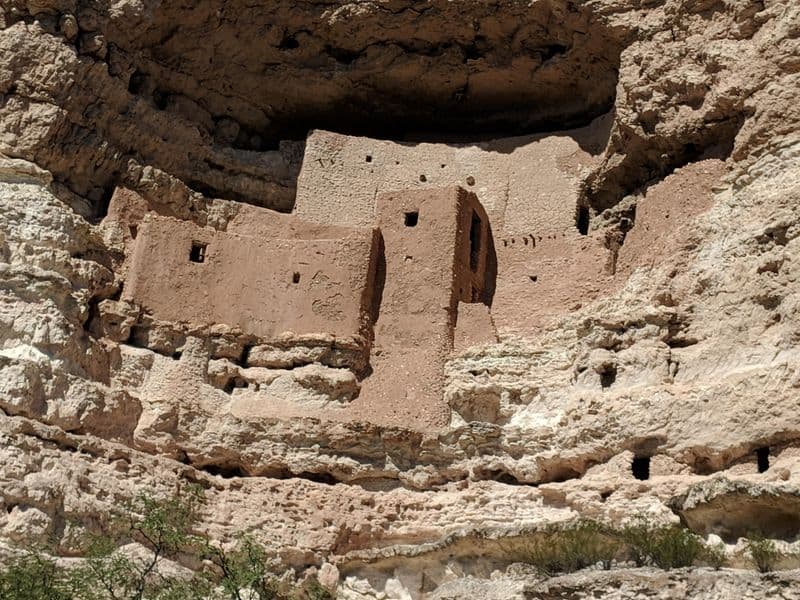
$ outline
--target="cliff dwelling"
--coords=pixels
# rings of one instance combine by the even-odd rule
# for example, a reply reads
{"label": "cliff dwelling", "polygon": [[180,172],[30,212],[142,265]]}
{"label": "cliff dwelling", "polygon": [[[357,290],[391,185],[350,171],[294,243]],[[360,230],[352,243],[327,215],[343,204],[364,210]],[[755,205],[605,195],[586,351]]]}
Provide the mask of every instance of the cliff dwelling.
{"label": "cliff dwelling", "polygon": [[[623,271],[647,258],[648,251],[636,247],[640,229],[649,229],[647,211],[639,216],[644,225],[630,233],[630,243],[609,245],[607,236],[589,231],[589,208],[582,203],[579,179],[597,163],[596,153],[608,134],[608,115],[581,129],[477,143],[405,143],[314,131],[308,136],[293,209],[290,215],[238,202],[214,226],[160,211],[129,189],[119,188],[111,199],[107,219],[129,233],[126,248],[126,277],[121,298],[132,318],[125,343],[180,357],[189,339],[202,339],[202,384],[191,392],[210,399],[221,392],[229,396],[231,413],[247,418],[312,415],[334,420],[356,420],[431,430],[447,425],[454,416],[444,392],[445,364],[460,351],[510,335],[529,335],[617,285],[616,264]],[[613,384],[613,364],[600,372],[599,388]]]}
{"label": "cliff dwelling", "polygon": [[[0,3],[0,598],[24,599],[6,584],[13,577],[39,600],[39,582],[65,584],[48,597],[72,600],[275,597],[308,600],[423,600],[541,598],[797,598],[800,579],[800,8],[798,0],[398,0],[294,1],[8,0]],[[165,525],[167,536],[146,533]]]}

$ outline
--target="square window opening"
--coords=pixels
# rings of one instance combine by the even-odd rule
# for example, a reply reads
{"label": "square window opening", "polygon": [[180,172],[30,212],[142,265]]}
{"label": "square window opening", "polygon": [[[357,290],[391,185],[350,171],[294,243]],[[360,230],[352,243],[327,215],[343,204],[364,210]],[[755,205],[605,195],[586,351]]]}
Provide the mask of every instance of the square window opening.
{"label": "square window opening", "polygon": [[419,211],[404,212],[404,222],[405,226],[410,227],[415,227],[418,223],[419,215]]}
{"label": "square window opening", "polygon": [[194,241],[191,247],[189,258],[191,262],[200,263],[204,263],[206,256],[207,244],[202,243]]}

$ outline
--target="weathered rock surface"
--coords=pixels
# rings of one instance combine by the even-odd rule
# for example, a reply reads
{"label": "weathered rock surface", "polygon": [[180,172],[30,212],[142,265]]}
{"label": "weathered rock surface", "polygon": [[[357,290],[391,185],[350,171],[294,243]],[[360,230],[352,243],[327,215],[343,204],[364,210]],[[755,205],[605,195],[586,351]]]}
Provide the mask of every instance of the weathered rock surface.
{"label": "weathered rock surface", "polygon": [[[205,489],[204,527],[217,539],[248,529],[293,568],[321,567],[343,598],[797,597],[796,570],[767,578],[742,569],[663,572],[633,570],[591,571],[544,581],[514,564],[504,540],[530,535],[549,524],[585,517],[619,523],[639,513],[723,539],[735,567],[746,567],[740,538],[756,530],[792,551],[798,538],[800,395],[800,8],[792,0],[620,0],[505,2],[204,3],[8,1],[0,5],[0,487],[0,543],[54,540],[64,556],[76,554],[76,539],[114,506],[144,489],[166,494],[180,481],[196,481]],[[134,233],[117,214],[103,220],[114,188],[124,185],[143,197],[142,209],[224,230],[243,209],[235,200],[288,212],[292,210],[306,132],[316,127],[398,140],[465,141],[583,126],[610,110],[605,146],[582,149],[593,156],[590,169],[567,166],[587,213],[590,239],[607,239],[607,278],[578,303],[537,312],[536,329],[523,334],[499,326],[497,341],[458,348],[446,365],[443,384],[450,424],[423,429],[336,416],[361,393],[365,348],[321,337],[256,340],[230,328],[161,324],[122,297]],[[640,482],[630,471],[633,457],[650,458],[650,478]]]}

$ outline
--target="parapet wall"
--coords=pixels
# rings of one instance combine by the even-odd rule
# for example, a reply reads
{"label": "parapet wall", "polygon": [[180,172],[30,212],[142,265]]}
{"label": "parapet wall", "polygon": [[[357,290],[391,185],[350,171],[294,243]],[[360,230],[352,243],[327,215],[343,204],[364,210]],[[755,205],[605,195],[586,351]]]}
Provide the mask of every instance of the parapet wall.
{"label": "parapet wall", "polygon": [[[302,334],[323,333],[345,337],[362,335],[368,322],[375,257],[376,235],[372,229],[348,229],[346,237],[339,239],[281,239],[243,235],[229,231],[224,232],[171,218],[147,215],[139,228],[132,262],[123,298],[140,305],[159,320],[208,326],[223,323],[264,339],[273,338],[287,332]],[[257,230],[257,224],[250,222],[251,229]]]}

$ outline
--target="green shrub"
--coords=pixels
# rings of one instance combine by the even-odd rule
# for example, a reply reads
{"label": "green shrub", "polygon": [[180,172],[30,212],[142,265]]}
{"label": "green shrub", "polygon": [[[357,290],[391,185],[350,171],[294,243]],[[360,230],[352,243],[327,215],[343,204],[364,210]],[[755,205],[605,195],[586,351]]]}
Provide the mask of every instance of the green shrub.
{"label": "green shrub", "polygon": [[205,554],[221,572],[219,583],[227,596],[233,600],[277,600],[287,597],[278,579],[269,569],[269,558],[264,548],[250,537],[245,536],[239,540],[238,545],[231,551],[225,551],[221,546],[208,544]]}
{"label": "green shrub", "polygon": [[522,551],[522,559],[535,567],[540,574],[548,576],[558,573],[568,573],[599,564],[608,569],[619,550],[620,545],[616,539],[600,525],[591,521],[585,521],[560,529],[556,528],[548,530],[545,534],[532,540],[525,545]]}
{"label": "green shrub", "polygon": [[11,559],[5,568],[0,574],[0,600],[70,600],[75,597],[76,591],[73,587],[67,574],[57,566],[55,562],[37,553],[31,552],[19,557]]}
{"label": "green shrub", "polygon": [[640,518],[636,522],[621,529],[619,535],[626,545],[630,557],[637,566],[652,565],[665,569],[671,569],[691,566],[705,553],[705,547],[700,537],[684,527],[678,526],[662,526],[654,527],[648,524],[645,520]]}
{"label": "green shrub", "polygon": [[746,541],[746,549],[752,562],[758,571],[762,573],[770,572],[774,570],[782,555],[772,540],[767,540],[760,536],[756,536]]}
{"label": "green shrub", "polygon": [[655,565],[664,569],[670,569],[688,567],[693,565],[697,559],[703,555],[705,547],[700,537],[686,528],[678,526],[671,526],[653,530],[653,539],[650,549],[650,558]]}
{"label": "green shrub", "polygon": [[[232,551],[225,551],[205,538],[192,533],[204,498],[199,488],[189,487],[163,499],[146,494],[140,495],[110,520],[102,534],[89,536],[84,547],[85,559],[80,566],[69,569],[62,568],[42,553],[32,550],[0,567],[0,600],[303,600],[328,600],[331,594],[313,578],[301,586],[281,582],[269,569],[273,566],[265,548],[249,537],[242,537]],[[163,559],[177,559],[182,556],[193,556],[210,560],[200,573],[187,577],[163,572]],[[134,540],[150,551],[143,556],[128,556],[118,551],[119,547]]]}
{"label": "green shrub", "polygon": [[302,591],[308,600],[332,600],[333,596],[330,591],[326,588],[314,577],[306,581],[302,587]]}
{"label": "green shrub", "polygon": [[718,570],[727,564],[727,556],[725,544],[721,542],[713,545],[706,545],[703,552],[702,560],[709,566],[717,570]]}

